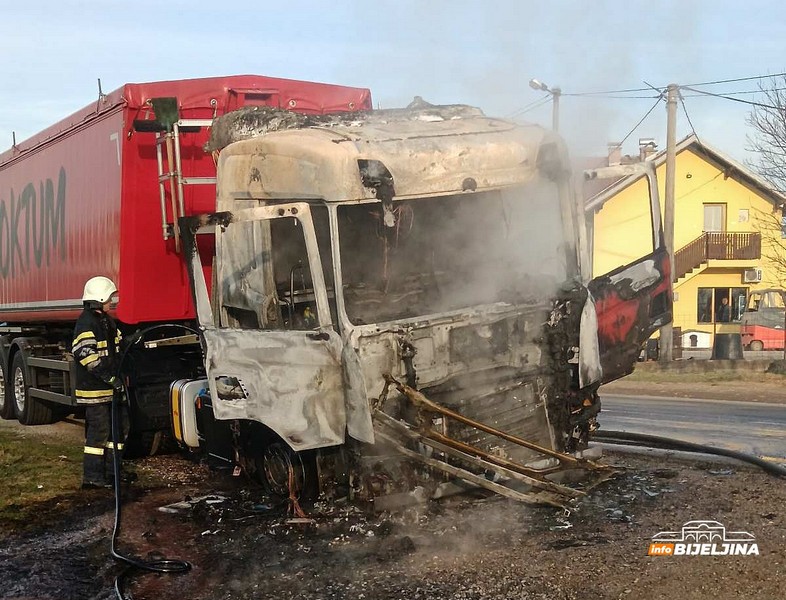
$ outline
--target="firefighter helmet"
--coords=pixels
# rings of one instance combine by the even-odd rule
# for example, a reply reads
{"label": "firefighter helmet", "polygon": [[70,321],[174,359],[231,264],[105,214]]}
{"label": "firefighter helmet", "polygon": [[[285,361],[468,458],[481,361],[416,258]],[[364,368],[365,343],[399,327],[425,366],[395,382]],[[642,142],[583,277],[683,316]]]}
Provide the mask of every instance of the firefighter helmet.
{"label": "firefighter helmet", "polygon": [[88,280],[84,286],[83,301],[94,301],[102,304],[108,302],[113,294],[117,293],[117,288],[114,282],[109,278],[102,276],[97,276]]}

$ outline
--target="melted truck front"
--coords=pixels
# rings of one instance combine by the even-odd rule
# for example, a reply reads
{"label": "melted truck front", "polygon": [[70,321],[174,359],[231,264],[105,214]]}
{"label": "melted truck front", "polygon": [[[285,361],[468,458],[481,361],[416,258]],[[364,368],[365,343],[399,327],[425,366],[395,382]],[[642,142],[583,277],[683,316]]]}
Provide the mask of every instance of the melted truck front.
{"label": "melted truck front", "polygon": [[[557,470],[598,466],[581,457],[600,408],[598,385],[632,371],[640,343],[671,316],[668,258],[660,243],[653,255],[588,282],[582,220],[562,140],[543,128],[489,118],[473,107],[423,107],[283,121],[275,111],[236,113],[214,128],[213,151],[219,151],[217,213],[182,220],[206,362],[205,391],[179,395],[177,411],[184,420],[179,440],[255,472],[275,491],[286,493],[291,486],[377,497],[414,486],[413,472],[432,494],[452,476],[522,499],[558,503],[573,492],[553,481]],[[216,252],[212,286],[205,280],[194,240],[206,227],[216,231]],[[201,431],[185,441],[185,429]]]}

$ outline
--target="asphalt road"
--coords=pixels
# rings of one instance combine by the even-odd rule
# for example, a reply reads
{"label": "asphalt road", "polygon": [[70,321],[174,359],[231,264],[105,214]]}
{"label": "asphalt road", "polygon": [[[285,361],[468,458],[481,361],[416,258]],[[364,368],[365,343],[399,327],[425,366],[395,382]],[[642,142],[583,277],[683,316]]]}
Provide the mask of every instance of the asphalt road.
{"label": "asphalt road", "polygon": [[786,461],[786,405],[744,402],[655,397],[640,397],[606,394],[602,396],[602,411],[598,419],[602,430],[610,430],[650,434],[747,452],[781,461]]}

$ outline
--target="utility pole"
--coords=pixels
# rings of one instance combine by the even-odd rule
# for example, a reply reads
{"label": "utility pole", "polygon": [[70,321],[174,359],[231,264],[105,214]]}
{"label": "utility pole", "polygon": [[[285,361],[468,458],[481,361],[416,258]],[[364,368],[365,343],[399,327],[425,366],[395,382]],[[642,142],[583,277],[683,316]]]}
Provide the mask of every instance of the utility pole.
{"label": "utility pole", "polygon": [[[667,90],[667,141],[665,187],[664,230],[665,245],[669,256],[670,272],[671,272],[670,281],[671,292],[673,298],[674,248],[675,198],[676,135],[677,100],[680,87],[676,84],[669,84]],[[661,362],[671,362],[673,358],[673,327],[671,322],[660,328],[660,352],[659,357]]]}

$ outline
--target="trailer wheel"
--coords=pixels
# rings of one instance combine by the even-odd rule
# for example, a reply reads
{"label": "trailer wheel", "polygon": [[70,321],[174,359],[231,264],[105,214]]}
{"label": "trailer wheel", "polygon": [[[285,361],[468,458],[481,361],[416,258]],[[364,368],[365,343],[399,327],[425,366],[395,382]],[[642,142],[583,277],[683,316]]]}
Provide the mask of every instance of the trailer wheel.
{"label": "trailer wheel", "polygon": [[55,422],[55,413],[52,407],[38,399],[29,397],[29,370],[23,351],[16,353],[12,362],[11,374],[12,378],[9,386],[14,402],[18,421],[25,425],[37,425]]}
{"label": "trailer wheel", "polygon": [[762,351],[763,349],[763,342],[759,340],[754,340],[750,343],[750,347],[749,345],[751,351]]}
{"label": "trailer wheel", "polygon": [[8,379],[6,375],[6,369],[4,361],[0,360],[0,418],[5,419],[12,419],[16,416],[14,408],[14,403],[8,389]]}

